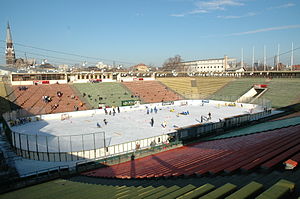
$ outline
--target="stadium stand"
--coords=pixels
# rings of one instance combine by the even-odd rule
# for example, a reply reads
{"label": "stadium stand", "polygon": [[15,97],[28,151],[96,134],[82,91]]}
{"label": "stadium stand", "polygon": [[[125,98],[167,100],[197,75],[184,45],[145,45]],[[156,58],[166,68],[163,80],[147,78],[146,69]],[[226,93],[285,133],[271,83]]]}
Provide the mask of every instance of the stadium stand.
{"label": "stadium stand", "polygon": [[98,108],[100,104],[104,104],[111,107],[114,106],[120,106],[122,105],[122,101],[131,100],[139,100],[139,98],[135,96],[127,89],[119,83],[111,82],[103,82],[101,83],[82,83],[74,84],[73,86],[79,91],[86,101],[90,104],[92,108]]}
{"label": "stadium stand", "polygon": [[293,104],[299,102],[300,98],[300,93],[290,92],[298,89],[300,85],[300,80],[296,78],[292,79],[276,79],[254,78],[240,78],[230,82],[225,86],[220,89],[216,92],[211,95],[210,99],[223,100],[229,100],[234,101],[236,100],[245,93],[255,84],[264,84],[268,85],[269,90],[263,95],[261,97],[272,101],[272,107],[277,108]]}
{"label": "stadium stand", "polygon": [[6,112],[9,111],[10,111],[10,103],[6,98],[7,95],[5,87],[3,82],[0,82],[0,107],[1,107],[0,111],[0,115],[1,115]]}
{"label": "stadium stand", "polygon": [[230,82],[234,80],[233,78],[224,78],[220,77],[216,78],[208,77],[199,77],[197,78],[196,79],[197,83],[197,87],[199,91],[199,96],[203,96],[201,97],[206,98],[208,97],[217,91],[221,89]]}
{"label": "stadium stand", "polygon": [[[300,172],[298,166],[292,171],[283,171],[283,163],[288,160],[300,161],[300,118],[297,112],[292,118],[262,123],[233,131],[229,133],[204,140],[199,143],[190,144],[182,147],[115,165],[89,171],[73,177],[51,181],[0,195],[0,198],[108,198],[229,198],[296,198],[300,196],[300,190],[295,186],[300,184]],[[215,78],[163,78],[159,79],[166,87],[156,81],[145,81],[114,83],[99,83],[75,84],[74,87],[93,108],[97,108],[100,103],[110,106],[121,106],[123,100],[136,100],[140,98],[146,103],[176,100],[182,98],[170,91],[175,91],[181,95],[190,98],[202,96],[210,96],[216,99],[230,100],[243,94],[254,84],[267,84],[270,88],[263,96],[273,101],[275,107],[284,106],[295,102],[300,99],[298,95],[285,88],[298,89],[300,81],[293,79],[268,79],[258,78],[240,79],[222,78],[225,80],[213,82]],[[83,102],[70,85],[43,85],[27,86],[27,91],[19,90],[19,86],[14,86],[5,90],[4,85],[0,83],[0,95],[4,98],[8,97],[15,103],[35,114],[52,113],[70,111],[74,111],[74,107]],[[40,99],[46,94],[52,97],[52,102],[45,103]],[[53,110],[50,105],[59,104],[58,108]],[[58,90],[64,94],[61,98],[57,97]],[[0,105],[7,106],[7,101],[0,101]],[[84,105],[78,110],[83,110],[88,107]],[[6,168],[6,165],[1,163],[0,168]]]}
{"label": "stadium stand", "polygon": [[195,78],[183,77],[179,77],[175,78],[158,78],[157,80],[159,81],[174,91],[183,96],[186,98],[194,99],[198,98],[198,89],[196,86],[192,86],[192,81],[195,81]]}
{"label": "stadium stand", "polygon": [[139,97],[144,103],[150,103],[171,101],[183,99],[180,96],[169,89],[165,86],[161,84],[157,81],[135,81],[133,82],[123,82],[123,86],[124,84],[134,95]]}
{"label": "stadium stand", "polygon": [[290,156],[294,153],[298,152],[300,142],[299,125],[290,127],[244,136],[197,143],[185,146],[142,158],[103,168],[84,173],[83,175],[98,177],[115,178],[141,178],[162,177],[199,175],[203,175],[208,173],[215,174],[222,172],[231,173],[237,170],[241,169],[245,171],[249,171],[260,166],[262,164],[273,158],[275,158],[289,150],[293,150]]}
{"label": "stadium stand", "polygon": [[[54,113],[67,112],[79,110],[86,110],[84,103],[80,101],[71,88],[68,84],[54,84],[50,85],[41,85],[19,86],[12,86],[12,93],[8,94],[13,101],[15,103],[32,114],[45,114]],[[61,96],[59,97],[57,92],[61,92]]]}
{"label": "stadium stand", "polygon": [[230,82],[226,85],[211,95],[210,99],[221,100],[229,100],[234,101],[236,100],[245,93],[255,84],[266,84],[265,79],[259,78],[242,78],[240,79],[236,79]]}
{"label": "stadium stand", "polygon": [[195,99],[206,98],[220,89],[233,80],[235,79],[231,78],[227,78],[199,77],[177,77],[175,78],[159,78],[158,80],[176,92],[188,99]]}
{"label": "stadium stand", "polygon": [[284,179],[279,179],[273,180],[271,185],[258,183],[254,181],[246,182],[244,187],[228,182],[221,182],[221,185],[214,185],[210,183],[197,183],[195,178],[194,180],[178,186],[179,185],[173,185],[171,181],[165,180],[164,182],[148,180],[132,182],[124,185],[120,182],[113,180],[110,182],[101,181],[101,184],[96,184],[74,181],[74,177],[70,179],[59,179],[7,193],[0,195],[0,199],[5,198],[16,199],[20,198],[27,199],[43,198],[47,199],[62,198],[87,198],[91,199],[102,198],[117,198],[121,199],[146,198],[155,198],[173,199],[177,198],[181,199],[204,198],[215,198],[240,199],[249,198],[249,196],[253,197],[270,199],[277,198],[288,198],[295,195],[295,183]]}
{"label": "stadium stand", "polygon": [[291,118],[284,119],[278,120],[270,121],[257,124],[235,130],[233,130],[225,134],[209,137],[204,138],[201,140],[212,140],[219,139],[228,138],[245,135],[261,132],[266,131],[268,131],[281,128],[297,125],[299,125],[300,123],[300,117],[293,117]]}

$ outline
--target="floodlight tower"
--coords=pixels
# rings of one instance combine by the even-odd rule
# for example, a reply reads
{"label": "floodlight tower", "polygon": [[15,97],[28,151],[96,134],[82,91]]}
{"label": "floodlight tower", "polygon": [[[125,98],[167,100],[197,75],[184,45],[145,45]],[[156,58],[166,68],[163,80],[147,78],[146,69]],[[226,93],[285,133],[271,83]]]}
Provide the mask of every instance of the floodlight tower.
{"label": "floodlight tower", "polygon": [[266,45],[264,45],[264,62],[263,63],[264,71],[266,71]]}
{"label": "floodlight tower", "polygon": [[252,71],[254,71],[254,55],[255,47],[253,46],[252,59]]}
{"label": "floodlight tower", "polygon": [[243,55],[243,47],[241,50],[241,67],[242,69],[244,64]]}
{"label": "floodlight tower", "polygon": [[279,58],[280,48],[280,44],[278,44],[277,55],[277,72],[279,69],[279,63],[280,59]]}
{"label": "floodlight tower", "polygon": [[294,51],[293,47],[293,43],[292,41],[292,45],[291,58],[291,70],[293,70],[294,56],[294,52],[292,51]]}

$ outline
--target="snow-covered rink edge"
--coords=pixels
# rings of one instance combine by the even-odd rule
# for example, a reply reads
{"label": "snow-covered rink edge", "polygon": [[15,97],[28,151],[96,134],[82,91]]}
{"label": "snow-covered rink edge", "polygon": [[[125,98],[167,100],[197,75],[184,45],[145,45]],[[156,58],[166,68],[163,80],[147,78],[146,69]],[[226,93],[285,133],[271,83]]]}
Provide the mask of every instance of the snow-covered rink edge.
{"label": "snow-covered rink edge", "polygon": [[[136,106],[120,107],[120,114],[115,106],[115,114],[113,114],[113,108],[107,108],[108,115],[101,109],[46,115],[39,116],[40,120],[27,123],[11,127],[12,131],[22,134],[20,137],[16,135],[16,147],[20,147],[19,139],[21,139],[21,149],[28,150],[27,139],[28,139],[30,151],[36,151],[36,143],[38,143],[38,152],[66,152],[82,150],[83,144],[85,150],[103,147],[104,134],[107,147],[108,146],[170,133],[176,131],[176,128],[188,126],[201,123],[201,116],[208,118],[210,112],[211,118],[208,122],[217,122],[221,119],[243,114],[256,113],[262,111],[262,107],[252,104],[246,104],[209,100],[180,100],[173,103],[160,103],[137,105]],[[69,118],[61,121],[61,114],[67,114]],[[151,127],[151,118],[153,118],[154,123]],[[105,118],[107,125],[103,122]],[[202,119],[202,123],[207,122]]]}

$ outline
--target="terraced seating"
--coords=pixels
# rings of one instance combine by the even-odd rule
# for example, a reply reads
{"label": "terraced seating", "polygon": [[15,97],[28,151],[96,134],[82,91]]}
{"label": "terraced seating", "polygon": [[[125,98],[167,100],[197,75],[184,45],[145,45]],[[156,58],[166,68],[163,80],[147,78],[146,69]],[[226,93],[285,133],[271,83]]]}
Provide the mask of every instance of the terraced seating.
{"label": "terraced seating", "polygon": [[[267,84],[266,81],[266,79],[260,78],[243,78],[239,79],[235,79],[235,80],[228,83],[228,84],[217,91],[211,96],[211,99],[220,100],[227,100],[234,101],[236,100],[245,93],[251,88],[252,88],[253,84]],[[229,98],[230,96],[230,100]]]}
{"label": "terraced seating", "polygon": [[[207,183],[200,186],[196,186],[189,184],[182,186],[172,185],[174,186],[154,186],[155,182],[150,183],[146,181],[140,181],[139,185],[134,186],[118,185],[111,185],[93,184],[77,182],[70,180],[62,179],[58,179],[52,181],[28,187],[15,191],[3,194],[0,195],[0,199],[5,198],[16,199],[20,198],[25,199],[34,199],[43,198],[47,199],[64,198],[87,198],[91,199],[106,198],[116,198],[120,199],[131,198],[129,199],[137,198],[141,199],[144,198],[185,199],[200,198],[206,199],[216,198],[237,199],[252,198],[256,197],[260,199],[267,199],[288,198],[295,192],[295,183],[288,181],[284,179],[280,179],[277,183],[273,184],[270,188],[262,184],[253,181],[239,189],[237,185],[230,183],[225,183],[218,187]],[[268,188],[265,192],[263,188]]]}
{"label": "terraced seating", "polygon": [[225,198],[226,199],[244,199],[252,197],[256,195],[257,195],[257,193],[261,192],[263,188],[263,185],[254,181],[246,185],[237,191]]}
{"label": "terraced seating", "polygon": [[123,100],[139,100],[139,98],[134,96],[131,92],[119,83],[111,82],[104,82],[100,83],[81,83],[73,84],[74,87],[79,91],[86,101],[90,104],[92,108],[98,108],[100,103],[101,104],[105,104],[107,106],[121,106]]}
{"label": "terraced seating", "polygon": [[210,96],[217,91],[221,89],[229,83],[235,79],[231,78],[224,78],[220,77],[216,78],[208,77],[198,77],[197,79],[196,77],[198,92],[199,90],[199,95],[203,97],[204,98],[206,98]]}
{"label": "terraced seating", "polygon": [[178,77],[174,78],[157,78],[158,82],[159,81],[174,91],[188,99],[195,99],[199,98],[199,94],[198,89],[197,87],[192,87],[192,85],[191,81],[196,81],[196,79],[195,78],[185,77]]}
{"label": "terraced seating", "polygon": [[170,90],[166,87],[161,84],[157,81],[135,81],[131,82],[123,82],[123,86],[124,84],[135,96],[139,96],[139,97],[143,102],[148,103],[152,103],[166,101],[173,101],[182,99],[179,95]]}
{"label": "terraced seating", "polygon": [[281,179],[283,180],[281,180],[267,190],[257,197],[257,199],[275,199],[284,198],[288,198],[288,197],[292,191],[293,192],[295,188],[295,184],[292,182],[285,180]]}
{"label": "terraced seating", "polygon": [[182,147],[134,160],[104,168],[94,170],[82,174],[88,176],[114,178],[153,178],[177,176],[203,175],[207,173],[214,174],[221,172],[231,173],[239,169],[249,171],[267,162],[282,156],[281,154],[287,154],[292,151],[290,156],[299,151],[300,139],[300,125],[250,135],[218,140],[203,142]]}
{"label": "terraced seating", "polygon": [[1,109],[0,110],[0,114],[2,114],[8,111],[10,111],[10,108],[9,101],[7,101],[6,97],[7,95],[5,87],[3,82],[0,82],[0,105]]}
{"label": "terraced seating", "polygon": [[203,185],[179,197],[177,198],[180,199],[190,199],[197,198],[206,194],[211,191],[215,188],[215,186],[210,184],[207,184]]}
{"label": "terraced seating", "polygon": [[210,198],[218,199],[223,198],[227,195],[228,195],[234,191],[235,189],[236,191],[236,185],[230,184],[232,183],[228,183],[224,185],[213,191],[209,193],[204,196],[203,196],[198,199],[212,199]]}
{"label": "terraced seating", "polygon": [[300,92],[290,92],[293,91],[297,91],[300,85],[300,80],[296,78],[292,79],[284,79],[286,78],[278,79],[252,78],[241,78],[230,82],[225,86],[221,89],[220,89],[209,98],[217,100],[227,100],[234,101],[236,100],[245,93],[255,84],[267,84],[269,89],[265,94],[260,97],[273,101],[272,102],[272,106],[276,108],[285,106],[293,104],[299,102],[300,96]]}
{"label": "terraced seating", "polygon": [[[78,110],[86,110],[85,106],[78,98],[74,93],[72,89],[69,85],[65,84],[53,84],[51,85],[35,85],[25,86],[29,89],[25,90],[19,90],[19,86],[12,86],[13,92],[12,93],[15,97],[14,103],[18,104],[18,105],[32,114],[36,115],[37,114],[44,114],[53,113],[68,112],[76,110],[76,107],[78,107]],[[52,101],[46,104],[42,99],[43,96],[51,96]],[[58,91],[62,93],[61,97],[56,96]],[[57,105],[56,109],[53,105]]]}
{"label": "terraced seating", "polygon": [[178,93],[186,98],[191,99],[195,99],[206,98],[220,89],[233,80],[233,78],[227,78],[199,77],[177,77],[175,78],[158,78],[158,81],[162,82],[164,84],[169,87],[174,91]]}
{"label": "terraced seating", "polygon": [[266,131],[268,131],[281,128],[297,125],[299,125],[300,123],[300,117],[291,117],[293,118],[289,118],[280,120],[276,120],[268,122],[265,122],[253,125],[249,127],[242,128],[237,130],[234,130],[228,133],[216,136],[209,137],[202,140],[212,140],[228,138],[245,135],[261,132]]}

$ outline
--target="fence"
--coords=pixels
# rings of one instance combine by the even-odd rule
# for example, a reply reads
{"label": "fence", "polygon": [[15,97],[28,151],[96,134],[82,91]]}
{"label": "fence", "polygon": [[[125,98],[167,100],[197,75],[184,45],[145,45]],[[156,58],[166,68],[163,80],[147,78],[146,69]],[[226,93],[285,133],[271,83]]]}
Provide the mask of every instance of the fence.
{"label": "fence", "polygon": [[112,156],[133,152],[137,150],[148,148],[153,146],[165,144],[169,141],[169,135],[162,135],[133,141],[114,145],[110,146],[106,145],[110,142],[109,138],[105,138],[105,132],[101,132],[89,134],[76,135],[72,136],[52,136],[30,135],[13,132],[11,133],[12,139],[12,144],[17,154],[25,158],[36,160],[49,161],[63,161],[61,162],[74,161],[88,159],[99,159],[106,158]]}
{"label": "fence", "polygon": [[271,114],[271,110],[267,109],[265,110],[257,113],[251,114],[240,115],[228,118],[223,118],[225,119],[218,121],[220,122],[212,123],[212,122],[201,124],[194,125],[183,128],[178,129],[176,133],[172,134],[177,138],[175,139],[184,140],[193,139],[199,137],[207,136],[214,132],[218,131],[220,129],[224,130],[233,128],[238,127],[244,124],[248,123],[252,121],[258,120],[267,116]]}
{"label": "fence", "polygon": [[[181,128],[174,132],[167,134],[133,141],[109,146],[105,145],[110,141],[104,137],[106,133],[102,132],[85,135],[67,136],[40,136],[23,134],[12,132],[12,142],[17,154],[25,158],[47,161],[70,161],[90,159],[100,159],[122,154],[128,153],[165,144],[174,141],[192,139],[199,137],[206,136],[213,132],[223,129],[224,130],[240,126],[251,121],[258,120],[270,114],[270,110],[265,110],[265,111],[252,114],[247,114],[226,118],[218,122],[213,123],[211,122],[189,126]],[[76,142],[72,141],[75,137],[79,137]]]}
{"label": "fence", "polygon": [[[100,159],[108,157],[132,152],[136,150],[150,148],[154,146],[166,144],[171,140],[173,141],[177,141],[205,136],[220,129],[234,128],[250,121],[257,120],[264,117],[270,113],[266,102],[262,101],[263,107],[258,106],[250,104],[243,104],[244,108],[255,109],[259,110],[260,112],[245,114],[223,119],[221,121],[213,123],[209,122],[204,123],[202,122],[198,124],[180,128],[173,132],[166,135],[162,135],[109,146],[110,140],[105,137],[105,132],[101,132],[68,136],[52,136],[25,134],[14,132],[9,129],[6,132],[12,146],[15,150],[17,154],[25,158],[47,161],[70,161],[90,159]],[[13,125],[24,122],[29,122],[37,120],[50,119],[57,119],[61,117],[61,114],[41,115],[28,118],[15,119],[17,121],[10,121],[19,116],[19,112],[12,112],[5,115],[5,120],[13,123]],[[199,104],[209,103],[212,105],[219,105],[236,106],[236,103],[211,100],[183,100],[179,101],[175,101],[174,104],[179,105],[187,103]],[[102,114],[103,110],[87,110],[89,111],[68,112],[73,117],[97,114]],[[133,109],[145,109],[146,104],[135,107],[121,107],[123,111]],[[160,106],[164,106],[166,104],[160,104]],[[262,111],[262,107],[265,109]]]}

